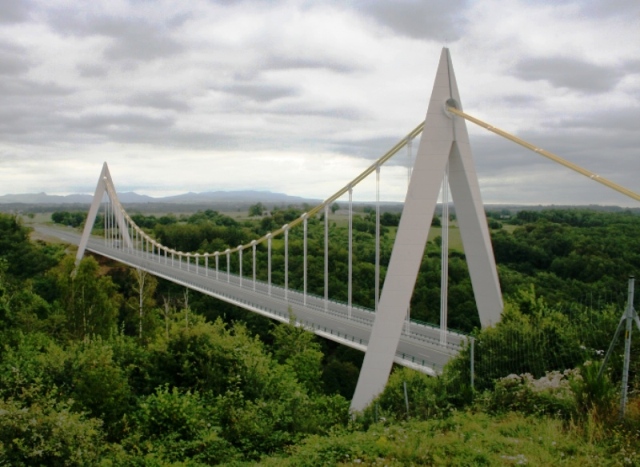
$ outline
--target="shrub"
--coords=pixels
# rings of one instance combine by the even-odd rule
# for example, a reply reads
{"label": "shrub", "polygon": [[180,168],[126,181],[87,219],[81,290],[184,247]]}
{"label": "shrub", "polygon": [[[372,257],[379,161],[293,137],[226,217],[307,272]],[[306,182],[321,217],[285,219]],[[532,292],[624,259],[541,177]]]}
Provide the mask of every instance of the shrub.
{"label": "shrub", "polygon": [[618,414],[616,407],[616,388],[606,373],[599,377],[599,374],[602,363],[598,362],[587,361],[580,369],[581,378],[574,378],[571,382],[571,386],[572,390],[575,395],[575,401],[578,409],[577,413],[579,417],[583,417],[589,414],[598,422],[612,422]]}
{"label": "shrub", "polygon": [[229,443],[218,435],[220,428],[214,425],[212,411],[206,407],[210,405],[197,393],[182,391],[165,385],[158,388],[154,394],[144,398],[133,418],[133,424],[136,429],[133,435],[123,443],[132,454],[147,458],[156,457],[164,461],[176,462],[188,460],[213,464],[233,460],[237,452]]}
{"label": "shrub", "polygon": [[567,370],[563,372],[554,371],[549,372],[537,380],[530,374],[517,375],[513,374],[500,379],[496,383],[494,391],[486,392],[482,402],[487,410],[494,412],[518,411],[525,414],[540,414],[559,415],[564,418],[568,418],[576,412],[576,404],[574,394],[571,388],[571,382],[580,377],[578,370]]}
{"label": "shrub", "polygon": [[93,339],[76,343],[69,349],[64,366],[64,371],[60,376],[60,384],[67,386],[74,400],[74,409],[78,411],[87,411],[93,416],[101,418],[105,423],[110,440],[120,438],[121,434],[119,425],[123,416],[130,408],[132,397],[126,374],[113,359],[113,352],[110,342],[97,337]]}
{"label": "shrub", "polygon": [[[408,418],[429,419],[448,415],[454,407],[450,398],[456,396],[454,392],[448,390],[446,378],[440,377],[431,377],[411,369],[405,368],[396,368],[390,377],[385,389],[363,413],[360,419],[366,426],[373,422],[390,418],[397,420],[404,420]],[[405,383],[407,390],[407,397],[409,408],[408,413],[404,391]]]}
{"label": "shrub", "polygon": [[56,393],[51,393],[28,406],[14,399],[0,400],[0,463],[13,466],[36,465],[64,465],[73,466],[96,465],[106,451],[101,430],[102,421],[88,417],[84,414],[71,411],[71,401],[56,402]]}

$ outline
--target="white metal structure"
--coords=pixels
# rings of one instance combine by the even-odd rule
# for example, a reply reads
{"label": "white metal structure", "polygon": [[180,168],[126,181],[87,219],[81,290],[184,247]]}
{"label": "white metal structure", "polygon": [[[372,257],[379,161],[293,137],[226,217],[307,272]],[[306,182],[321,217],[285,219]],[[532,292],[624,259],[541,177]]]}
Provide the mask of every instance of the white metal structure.
{"label": "white metal structure", "polygon": [[449,183],[461,234],[481,323],[485,327],[498,322],[502,313],[503,303],[489,233],[470,147],[465,120],[452,117],[447,107],[461,108],[460,99],[448,49],[444,48],[442,52],[419,146],[397,233],[366,354],[351,406],[351,411],[361,411],[384,389],[391,369],[401,333],[406,311],[409,306],[443,179],[449,163]]}
{"label": "white metal structure", "polygon": [[[502,301],[486,221],[468,141],[464,119],[453,119],[446,106],[459,107],[459,98],[448,50],[443,49],[426,121],[417,127],[361,174],[319,205],[279,229],[249,243],[217,252],[196,254],[177,251],[160,244],[136,225],[120,204],[106,162],[103,167],[78,249],[77,260],[81,259],[91,242],[89,237],[102,201],[106,198],[105,213],[105,241],[103,246],[92,246],[92,250],[193,288],[193,283],[181,276],[195,273],[217,283],[209,286],[198,285],[197,290],[274,317],[286,316],[290,308],[298,315],[311,316],[319,311],[340,316],[341,324],[329,336],[367,352],[351,409],[361,410],[383,389],[394,361],[430,374],[437,374],[446,360],[456,353],[465,336],[424,325],[410,326],[407,312],[447,164],[449,168],[449,183],[456,210],[482,325],[486,326],[498,321],[502,310]],[[375,315],[352,303],[353,208],[353,189],[374,171],[376,179],[376,218]],[[379,234],[380,210],[379,187],[381,166],[403,147],[408,146],[411,160],[411,141],[424,130],[411,173],[409,187],[386,278],[380,294]],[[346,193],[348,197],[349,230],[348,251],[347,304],[341,305],[328,298],[328,222],[329,206]],[[307,220],[323,212],[325,216],[324,297],[311,297],[307,292],[307,261],[306,234]],[[304,228],[303,289],[302,294],[289,288],[289,231],[299,224]],[[259,284],[255,279],[255,254],[252,254],[252,281],[243,281],[242,261],[243,251],[264,242],[267,246],[268,256],[267,284]],[[271,239],[282,234],[284,239],[284,286],[276,288],[271,282]],[[327,316],[316,315],[324,331],[314,322],[305,321],[316,333],[327,335]],[[264,296],[255,299],[263,305],[247,305],[248,295],[264,288]],[[230,274],[231,255],[238,253],[239,275]],[[219,255],[226,255],[226,274],[220,274]],[[209,274],[208,262],[211,255],[215,260],[215,273]],[[225,282],[233,291],[215,292]],[[274,301],[276,289],[282,293],[281,302]],[[173,272],[163,272],[170,264]],[[274,302],[265,308],[267,298]],[[234,281],[241,290],[235,291]],[[191,268],[191,257],[196,264]]]}
{"label": "white metal structure", "polygon": [[[160,244],[136,225],[120,204],[105,162],[102,170],[81,239],[72,240],[73,234],[65,232],[65,237],[79,244],[77,260],[81,259],[87,249],[125,263],[234,304],[281,321],[288,321],[290,309],[298,318],[297,324],[305,326],[317,334],[367,352],[351,407],[355,411],[363,410],[384,387],[394,361],[430,374],[437,374],[449,358],[457,353],[466,337],[446,329],[446,303],[442,307],[441,328],[405,321],[441,186],[447,173],[482,327],[498,323],[503,307],[498,278],[465,122],[468,120],[636,200],[640,200],[640,195],[463,112],[449,53],[445,47],[442,52],[425,121],[419,125],[371,166],[320,204],[284,226],[246,244],[213,253],[194,253],[177,251]],[[353,201],[352,192],[363,179],[376,172],[376,235],[374,312],[352,304]],[[410,182],[387,273],[380,295],[380,204],[379,191],[380,167],[407,145],[410,161],[412,140],[423,132],[413,168],[409,168]],[[333,202],[348,194],[349,229],[347,303],[336,302],[329,297],[329,212]],[[324,296],[310,295],[307,290],[307,220],[324,213]],[[303,293],[289,288],[289,231],[299,225],[303,226]],[[284,286],[272,284],[272,239],[279,235],[284,237]],[[251,281],[244,280],[241,263],[238,276],[230,271],[231,255],[237,253],[241,262],[243,250],[252,250]],[[266,243],[267,257],[266,282],[256,279],[256,245]],[[100,206],[105,197],[104,243],[89,237]],[[226,274],[220,274],[220,255],[226,255]],[[215,269],[209,270],[209,257],[214,257]],[[192,256],[196,267],[190,267]]]}
{"label": "white metal structure", "polygon": [[[76,264],[82,259],[100,206],[106,194],[111,202],[115,206],[120,206],[119,202],[108,167],[106,161],[103,165],[87,218],[82,236],[78,248],[76,258]],[[115,209],[114,216],[122,239],[128,248],[132,248],[132,241],[125,220],[123,210]]]}

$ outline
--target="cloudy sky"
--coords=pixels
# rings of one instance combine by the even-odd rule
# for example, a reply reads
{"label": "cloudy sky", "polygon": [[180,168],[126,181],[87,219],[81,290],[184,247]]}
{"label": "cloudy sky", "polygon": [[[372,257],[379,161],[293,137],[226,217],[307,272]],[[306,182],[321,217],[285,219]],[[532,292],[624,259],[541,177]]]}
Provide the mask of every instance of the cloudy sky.
{"label": "cloudy sky", "polygon": [[[636,0],[517,1],[471,0],[356,0],[348,1],[274,0],[191,0],[187,2],[168,0],[0,0],[0,194],[46,192],[50,194],[91,193],[103,162],[108,161],[117,189],[158,196],[187,192],[246,189],[267,190],[314,198],[327,198],[414,128],[424,117],[442,46],[450,48],[464,110],[633,190],[640,191],[640,2]],[[468,124],[484,202],[491,203],[636,205],[640,204]],[[406,188],[406,152],[382,172],[382,198],[401,199]],[[371,199],[372,182],[355,192],[355,199]]]}

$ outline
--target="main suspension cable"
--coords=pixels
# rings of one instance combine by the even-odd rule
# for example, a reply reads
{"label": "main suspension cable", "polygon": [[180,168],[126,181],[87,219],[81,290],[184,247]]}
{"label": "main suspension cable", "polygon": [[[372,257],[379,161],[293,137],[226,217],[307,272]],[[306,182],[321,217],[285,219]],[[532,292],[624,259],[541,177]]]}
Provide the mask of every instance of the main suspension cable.
{"label": "main suspension cable", "polygon": [[448,105],[447,110],[451,113],[461,117],[507,139],[520,145],[572,170],[581,174],[614,190],[637,201],[640,201],[640,194],[628,189],[597,174],[581,167],[558,156],[550,152],[538,147],[507,132],[491,125],[460,110]]}

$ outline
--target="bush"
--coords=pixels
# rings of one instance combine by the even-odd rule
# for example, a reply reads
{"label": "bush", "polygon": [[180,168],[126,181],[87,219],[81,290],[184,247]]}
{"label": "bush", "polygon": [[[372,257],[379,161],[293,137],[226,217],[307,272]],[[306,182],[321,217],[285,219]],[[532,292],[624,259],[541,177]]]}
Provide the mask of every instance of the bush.
{"label": "bush", "polygon": [[[578,331],[567,316],[549,307],[544,300],[536,297],[534,291],[522,290],[515,299],[506,301],[501,320],[494,326],[486,328],[475,334],[475,388],[481,391],[493,388],[495,380],[511,374],[519,375],[529,373],[535,378],[541,378],[549,371],[562,371],[573,368],[583,362],[589,350],[582,344]],[[448,363],[444,373],[457,380],[466,385],[470,380],[470,349],[466,347]]]}
{"label": "bush", "polygon": [[[456,393],[448,389],[446,379],[442,377],[431,377],[411,369],[398,367],[391,375],[385,389],[365,410],[359,420],[366,426],[384,419],[405,420],[409,418],[416,418],[424,420],[434,418],[441,418],[447,416],[454,407],[451,399]],[[407,396],[409,408],[408,413],[404,392],[405,383],[407,388]]]}
{"label": "bush", "polygon": [[0,397],[6,400],[11,399],[20,400],[24,403],[30,404],[42,396],[43,388],[50,388],[59,381],[58,376],[66,358],[64,350],[55,344],[52,339],[41,333],[24,334],[20,333],[3,335],[4,347],[0,361]]}
{"label": "bush", "polygon": [[68,352],[61,383],[68,385],[74,400],[74,408],[79,411],[87,411],[93,416],[101,418],[104,422],[109,436],[117,439],[121,438],[120,426],[123,416],[130,410],[133,396],[131,392],[125,372],[113,361],[113,352],[110,342],[98,338],[73,345]]}
{"label": "bush", "polygon": [[218,435],[220,428],[214,425],[214,417],[209,404],[199,394],[188,391],[180,391],[175,387],[170,389],[168,385],[157,388],[155,393],[145,398],[140,404],[139,408],[133,417],[134,435],[123,443],[132,454],[148,458],[157,458],[165,461],[176,462],[188,460],[212,464],[233,460],[237,453],[229,443]]}
{"label": "bush", "polygon": [[589,414],[600,422],[612,422],[618,415],[618,411],[616,408],[617,397],[616,388],[606,373],[598,377],[602,363],[587,361],[580,369],[580,377],[574,378],[571,382],[571,388],[575,396],[575,400],[578,411],[577,414],[581,419]]}
{"label": "bush", "polygon": [[87,418],[85,414],[71,411],[71,401],[56,402],[55,391],[28,406],[14,399],[0,400],[0,464],[14,466],[37,465],[60,465],[73,466],[96,465],[106,451],[101,430],[102,421],[92,418]]}
{"label": "bush", "polygon": [[278,370],[273,371],[273,375],[279,375],[279,396],[252,400],[247,399],[238,387],[231,389],[216,399],[216,410],[222,430],[222,435],[242,452],[248,459],[257,459],[262,454],[275,452],[289,445],[294,444],[310,434],[325,434],[336,425],[347,425],[349,402],[339,395],[310,397],[285,366],[280,366]]}
{"label": "bush", "polygon": [[537,414],[558,415],[567,419],[576,413],[576,401],[571,386],[573,381],[580,378],[579,370],[567,370],[563,372],[554,371],[546,373],[543,377],[536,379],[530,374],[512,375],[499,379],[496,383],[494,391],[486,392],[481,401],[483,407],[491,412],[501,412],[516,411],[530,415]]}

